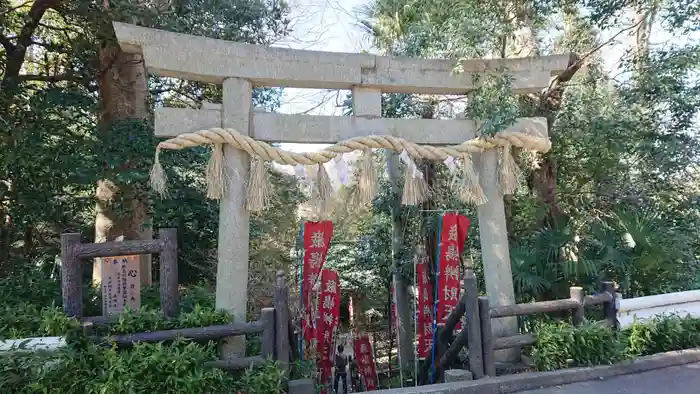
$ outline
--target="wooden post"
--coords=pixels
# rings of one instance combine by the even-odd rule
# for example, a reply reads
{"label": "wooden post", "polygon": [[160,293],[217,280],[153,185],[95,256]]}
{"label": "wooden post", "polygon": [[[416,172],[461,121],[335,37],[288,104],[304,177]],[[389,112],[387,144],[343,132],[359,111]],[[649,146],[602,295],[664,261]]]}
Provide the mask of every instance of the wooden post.
{"label": "wooden post", "polygon": [[478,296],[478,292],[475,274],[471,267],[467,267],[465,271],[464,279],[465,308],[466,312],[467,326],[468,334],[469,366],[474,378],[479,379],[484,377],[484,371],[482,347],[481,328],[479,312]]}
{"label": "wooden post", "polygon": [[603,303],[604,318],[610,325],[610,327],[617,328],[617,308],[615,300],[615,286],[614,282],[610,281],[603,281],[602,284],[602,291],[611,295],[610,300]]}
{"label": "wooden post", "polygon": [[572,321],[575,326],[579,326],[583,324],[585,315],[584,300],[584,291],[582,287],[570,287],[570,298],[578,302],[579,306],[573,309],[572,310]]}
{"label": "wooden post", "polygon": [[78,233],[65,233],[61,235],[61,256],[62,260],[61,267],[61,281],[63,309],[67,316],[74,317],[79,319],[83,317],[82,275],[82,271],[81,262],[76,253],[81,241],[81,235]]}
{"label": "wooden post", "polygon": [[275,309],[276,340],[275,343],[276,348],[275,352],[276,358],[279,362],[280,368],[287,369],[290,357],[289,325],[290,317],[288,302],[288,290],[284,276],[284,271],[281,270],[277,272],[276,280],[274,305]]}
{"label": "wooden post", "polygon": [[290,314],[288,322],[288,340],[290,344],[291,354],[291,360],[295,360],[295,361],[300,359],[299,351],[299,347],[297,339],[297,335],[294,329],[294,325]]}
{"label": "wooden post", "polygon": [[263,308],[261,312],[261,320],[263,324],[263,329],[261,337],[261,343],[262,357],[266,359],[274,359],[275,355],[275,308]]}
{"label": "wooden post", "polygon": [[177,248],[177,230],[173,228],[159,229],[159,239],[162,244],[162,248],[160,252],[160,282],[159,287],[161,308],[166,317],[172,317],[177,315],[179,311],[178,269],[177,266],[178,253]]}
{"label": "wooden post", "polygon": [[488,298],[484,296],[478,298],[478,304],[481,328],[482,348],[483,362],[485,375],[492,377],[496,376],[495,360],[493,347],[494,341],[493,334],[491,326],[490,307]]}

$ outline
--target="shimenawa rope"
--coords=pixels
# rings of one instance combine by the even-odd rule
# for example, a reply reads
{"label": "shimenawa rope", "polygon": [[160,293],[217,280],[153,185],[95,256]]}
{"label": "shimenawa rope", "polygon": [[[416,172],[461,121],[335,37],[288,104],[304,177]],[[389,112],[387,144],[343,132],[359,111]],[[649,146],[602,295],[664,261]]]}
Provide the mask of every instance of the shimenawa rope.
{"label": "shimenawa rope", "polygon": [[[154,190],[163,196],[166,195],[166,177],[158,158],[162,149],[177,150],[204,145],[213,145],[213,153],[207,172],[208,197],[218,199],[224,194],[225,182],[222,148],[223,144],[228,144],[237,149],[247,152],[254,160],[252,172],[264,171],[264,166],[260,165],[259,161],[272,161],[285,165],[318,165],[321,174],[316,181],[324,184],[315,185],[323,200],[329,198],[330,179],[322,168],[324,164],[339,155],[357,150],[364,152],[360,168],[360,185],[363,192],[362,196],[365,200],[371,197],[376,189],[375,172],[372,166],[371,149],[389,149],[406,154],[412,159],[444,160],[450,157],[461,158],[463,162],[463,180],[461,188],[461,199],[468,203],[481,204],[487,201],[471,163],[470,154],[500,147],[502,152],[499,167],[498,181],[500,190],[505,194],[512,194],[518,186],[520,176],[519,171],[510,151],[514,147],[541,152],[548,152],[551,148],[551,143],[548,139],[520,132],[503,131],[489,137],[471,139],[459,145],[443,146],[420,145],[394,136],[381,136],[377,135],[357,137],[339,142],[320,151],[300,153],[286,151],[239,133],[234,129],[211,128],[181,135],[159,143],[156,150],[154,166],[151,171],[151,184]],[[258,189],[263,187],[260,174],[251,173],[248,187],[256,190],[249,190],[247,205],[250,210],[259,210],[263,208],[268,195],[267,191]],[[410,189],[417,188],[422,192],[408,198],[404,197],[404,204],[418,204],[425,198],[424,185],[412,183],[425,181],[414,175],[410,181],[413,185]]]}

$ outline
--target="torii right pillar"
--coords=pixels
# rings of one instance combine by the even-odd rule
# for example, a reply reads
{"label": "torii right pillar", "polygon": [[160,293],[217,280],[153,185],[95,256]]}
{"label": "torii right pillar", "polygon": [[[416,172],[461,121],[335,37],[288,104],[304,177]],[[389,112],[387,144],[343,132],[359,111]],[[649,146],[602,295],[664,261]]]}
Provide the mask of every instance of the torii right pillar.
{"label": "torii right pillar", "polygon": [[[515,299],[508,240],[504,201],[498,186],[498,173],[499,149],[490,149],[474,156],[474,163],[479,175],[480,183],[487,198],[487,202],[477,207],[477,212],[486,292],[490,305],[510,305],[515,304]],[[495,337],[513,336],[518,334],[517,317],[492,319],[492,332]],[[507,362],[519,361],[520,349],[516,348],[495,351],[496,361]]]}

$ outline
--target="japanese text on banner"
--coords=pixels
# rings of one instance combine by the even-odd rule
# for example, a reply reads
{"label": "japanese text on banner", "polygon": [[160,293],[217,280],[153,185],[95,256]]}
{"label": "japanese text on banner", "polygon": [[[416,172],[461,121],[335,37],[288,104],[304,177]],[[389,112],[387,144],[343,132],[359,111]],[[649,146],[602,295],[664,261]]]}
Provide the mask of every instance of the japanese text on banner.
{"label": "japanese text on banner", "polygon": [[468,218],[454,213],[445,213],[442,219],[442,223],[440,244],[438,288],[438,314],[437,312],[438,321],[444,321],[458,304],[460,297],[461,263],[461,256],[463,251],[469,224]]}
{"label": "japanese text on banner", "polygon": [[354,345],[354,352],[358,365],[358,372],[364,380],[366,391],[378,390],[376,367],[369,338],[366,334],[362,334],[355,337],[353,345]]}
{"label": "japanese text on banner", "polygon": [[304,339],[308,342],[315,338],[314,327],[317,310],[314,310],[315,290],[320,273],[323,267],[333,233],[333,224],[329,221],[323,221],[319,222],[304,222],[303,240],[304,254],[302,270],[302,279],[301,288],[303,308],[302,312],[303,316],[302,324],[304,335]]}
{"label": "japanese text on banner", "polygon": [[433,296],[432,287],[429,274],[429,259],[425,256],[416,266],[417,285],[418,295],[416,317],[417,324],[418,344],[418,358],[424,358],[429,356],[433,338]]}
{"label": "japanese text on banner", "polygon": [[332,362],[334,351],[333,343],[334,333],[339,323],[340,301],[340,293],[339,278],[337,272],[323,268],[321,272],[318,305],[319,316],[316,322],[316,338],[318,358],[318,366],[321,373],[322,383],[325,383],[331,374]]}

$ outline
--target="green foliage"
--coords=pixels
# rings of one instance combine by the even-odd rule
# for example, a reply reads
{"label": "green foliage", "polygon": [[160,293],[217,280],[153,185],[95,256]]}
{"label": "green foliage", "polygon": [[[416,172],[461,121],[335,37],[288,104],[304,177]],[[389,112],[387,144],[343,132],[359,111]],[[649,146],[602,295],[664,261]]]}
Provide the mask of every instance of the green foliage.
{"label": "green foliage", "polygon": [[22,393],[51,392],[62,393],[120,393],[125,392],[136,393],[177,392],[230,393],[232,381],[223,371],[215,369],[204,370],[202,363],[216,358],[216,350],[214,345],[203,346],[179,341],[171,345],[155,344],[138,344],[127,350],[120,350],[89,345],[85,348],[68,348],[49,358],[18,354],[0,358],[0,369],[5,377],[10,377],[0,382],[0,388],[3,392]]}
{"label": "green foliage", "polygon": [[653,318],[642,322],[636,321],[625,331],[628,351],[634,356],[643,356],[667,351],[687,349],[700,346],[700,319],[687,317],[683,317],[678,315],[668,315],[664,316],[657,316]]}
{"label": "green foliage", "polygon": [[588,324],[578,327],[574,327],[566,323],[557,323],[555,324],[541,324],[537,331],[537,341],[533,347],[532,354],[535,363],[539,370],[552,370],[577,366],[587,366],[609,364],[621,361],[625,358],[625,346],[618,339],[618,335],[612,330],[598,323]]}
{"label": "green foliage", "polygon": [[[137,344],[133,348],[119,349],[108,344],[94,345],[84,337],[77,320],[66,317],[58,307],[39,307],[26,303],[18,305],[3,304],[0,310],[0,339],[21,338],[35,336],[66,336],[70,346],[52,354],[14,352],[0,357],[0,392],[33,393],[40,392],[73,393],[77,392],[92,393],[178,393],[182,392],[267,394],[282,392],[283,372],[272,362],[258,368],[250,369],[231,375],[218,369],[205,369],[202,363],[218,358],[217,343],[202,344],[179,340],[171,344]],[[127,311],[111,324],[94,327],[94,334],[104,336],[180,328],[198,327],[231,323],[231,315],[222,311],[216,311],[208,305],[211,296],[201,287],[188,292],[183,302],[192,305],[191,311],[185,311],[173,319],[164,319],[161,312],[148,306],[138,312]],[[257,348],[253,339],[250,351],[259,354],[259,341]],[[308,371],[297,371],[298,375],[308,375]],[[198,299],[204,300],[203,304],[197,303]]]}
{"label": "green foliage", "polygon": [[284,371],[274,362],[269,362],[258,369],[248,369],[236,379],[232,386],[233,390],[230,392],[239,392],[247,394],[279,393],[283,393],[283,383],[286,378]]}
{"label": "green foliage", "polygon": [[536,329],[537,340],[532,349],[532,355],[537,368],[544,371],[572,367],[611,364],[630,358],[677,350],[694,348],[700,345],[700,319],[675,315],[660,315],[644,321],[637,321],[621,332],[617,332],[599,323],[594,323],[576,327],[564,322],[539,324]]}

